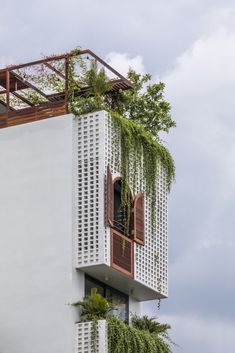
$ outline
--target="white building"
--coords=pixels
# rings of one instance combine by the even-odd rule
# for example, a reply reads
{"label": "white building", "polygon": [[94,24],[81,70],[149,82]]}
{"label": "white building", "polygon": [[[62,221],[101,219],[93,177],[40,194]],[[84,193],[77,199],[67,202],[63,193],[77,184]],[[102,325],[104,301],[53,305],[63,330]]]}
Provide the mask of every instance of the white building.
{"label": "white building", "polygon": [[[1,288],[0,305],[0,353],[81,353],[90,352],[90,323],[76,324],[79,319],[77,309],[70,304],[85,297],[94,286],[98,292],[116,304],[118,315],[127,322],[131,313],[140,313],[140,302],[167,296],[167,190],[164,169],[160,166],[157,187],[157,225],[156,234],[152,234],[149,200],[144,195],[144,186],[137,175],[138,191],[132,194],[134,205],[132,230],[129,237],[124,236],[116,204],[119,200],[119,190],[121,178],[118,160],[120,153],[120,146],[112,120],[106,112],[102,111],[78,117],[58,111],[54,114],[42,111],[37,119],[28,119],[30,123],[24,120],[27,113],[19,113],[20,121],[12,114],[5,118],[4,113],[10,108],[2,101],[3,112],[0,116],[4,128],[0,130],[0,281]],[[99,353],[107,352],[107,332],[105,322],[100,322],[100,339]],[[2,89],[8,86],[10,93],[12,81],[2,84],[0,70],[0,85]]]}

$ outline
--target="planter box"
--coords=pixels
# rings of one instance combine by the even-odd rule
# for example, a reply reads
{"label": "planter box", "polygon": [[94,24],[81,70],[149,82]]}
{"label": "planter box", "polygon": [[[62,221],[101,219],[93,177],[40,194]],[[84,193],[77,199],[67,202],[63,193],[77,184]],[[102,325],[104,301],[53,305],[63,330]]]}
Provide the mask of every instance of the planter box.
{"label": "planter box", "polygon": [[103,353],[108,353],[108,343],[107,324],[106,320],[99,320],[98,322],[97,333],[96,348],[96,352],[94,352],[94,350],[92,347],[92,339],[93,341],[92,332],[92,322],[87,322],[77,323],[76,326],[76,340],[75,353]]}

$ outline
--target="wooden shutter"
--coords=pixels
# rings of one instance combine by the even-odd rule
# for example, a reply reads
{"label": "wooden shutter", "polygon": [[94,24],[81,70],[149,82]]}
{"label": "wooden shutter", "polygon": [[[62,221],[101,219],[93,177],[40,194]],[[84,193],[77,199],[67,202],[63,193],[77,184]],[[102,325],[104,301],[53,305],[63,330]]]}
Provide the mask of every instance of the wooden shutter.
{"label": "wooden shutter", "polygon": [[133,221],[132,223],[133,227],[132,232],[134,241],[142,245],[144,245],[144,240],[145,224],[144,205],[144,193],[139,193],[139,194],[135,196],[134,200],[133,211]]}
{"label": "wooden shutter", "polygon": [[130,277],[133,277],[134,270],[133,259],[134,249],[133,244],[133,240],[127,237],[126,237],[117,231],[113,230],[112,229],[111,236],[111,266],[115,269]]}
{"label": "wooden shutter", "polygon": [[113,226],[114,204],[114,198],[113,183],[111,170],[108,164],[107,169],[106,190],[106,222],[111,226]]}

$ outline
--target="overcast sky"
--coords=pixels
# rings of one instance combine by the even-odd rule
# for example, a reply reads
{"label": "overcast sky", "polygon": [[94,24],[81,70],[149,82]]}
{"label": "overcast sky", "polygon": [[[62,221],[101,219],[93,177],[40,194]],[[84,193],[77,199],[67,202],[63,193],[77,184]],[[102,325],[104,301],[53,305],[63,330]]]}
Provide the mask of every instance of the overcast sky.
{"label": "overcast sky", "polygon": [[[154,311],[158,316],[172,325],[172,337],[181,346],[173,352],[198,353],[233,353],[235,345],[235,283],[234,279],[235,259],[235,242],[234,238],[235,218],[235,80],[235,2],[223,0],[154,0],[150,1],[128,0],[85,0],[46,0],[0,0],[0,66],[36,59],[43,54],[58,54],[79,46],[90,49],[107,60],[120,72],[125,73],[129,66],[142,72],[150,72],[155,80],[162,79],[166,84],[166,96],[172,107],[172,114],[177,123],[177,128],[164,138],[175,159],[177,170],[177,179],[170,196],[169,219],[169,299],[163,302],[160,312]],[[146,308],[150,313],[154,313],[149,303]]]}

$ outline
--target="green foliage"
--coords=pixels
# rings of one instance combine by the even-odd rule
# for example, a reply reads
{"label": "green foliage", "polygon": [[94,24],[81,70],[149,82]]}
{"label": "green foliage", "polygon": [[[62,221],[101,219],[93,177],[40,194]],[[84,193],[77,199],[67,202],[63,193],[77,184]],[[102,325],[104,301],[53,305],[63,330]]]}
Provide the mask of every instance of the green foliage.
{"label": "green foliage", "polygon": [[158,135],[160,131],[168,132],[170,128],[177,126],[172,119],[170,113],[170,104],[164,99],[164,91],[165,85],[161,82],[147,85],[151,79],[151,75],[147,74],[143,75],[139,74],[132,70],[130,70],[128,74],[128,78],[132,84],[133,88],[131,90],[125,91],[120,93],[118,99],[114,100],[113,105],[113,109],[120,114],[140,123],[144,126],[145,130],[150,132],[154,137],[158,139]]}
{"label": "green foliage", "polygon": [[136,193],[136,181],[137,169],[143,172],[142,176],[145,184],[146,194],[151,200],[152,227],[155,231],[156,211],[156,184],[158,173],[159,162],[163,165],[166,173],[167,187],[169,191],[171,184],[175,177],[175,169],[174,162],[167,148],[163,146],[159,140],[158,133],[162,130],[168,132],[171,127],[175,126],[175,122],[170,118],[170,105],[164,99],[163,93],[164,87],[163,83],[148,85],[146,91],[143,91],[143,86],[152,79],[150,75],[142,75],[138,74],[133,71],[129,72],[128,77],[133,84],[133,88],[125,92],[111,93],[111,83],[103,69],[99,70],[96,61],[93,61],[89,69],[83,69],[83,80],[86,84],[90,88],[88,92],[74,99],[71,105],[73,113],[77,115],[84,114],[94,111],[104,109],[108,111],[112,117],[121,146],[120,170],[122,177],[122,205],[126,210],[127,219],[125,221],[125,229],[129,229],[129,223],[131,211],[131,206],[129,194],[130,179],[133,181],[133,192]]}
{"label": "green foliage", "polygon": [[175,177],[175,169],[174,162],[167,148],[162,145],[159,141],[155,140],[152,134],[145,130],[144,126],[136,121],[125,118],[116,113],[111,112],[113,122],[116,128],[116,132],[121,142],[121,162],[120,169],[122,177],[122,202],[124,206],[130,209],[131,206],[129,202],[129,188],[130,180],[134,181],[133,190],[135,194],[136,182],[136,175],[138,169],[142,171],[142,176],[145,184],[146,196],[151,199],[151,208],[152,224],[153,230],[155,229],[156,199],[156,182],[158,175],[158,171],[159,161],[163,166],[166,173],[166,179],[168,190],[170,190],[171,184]]}
{"label": "green foliage", "polygon": [[81,318],[85,321],[92,321],[91,338],[91,349],[96,353],[96,344],[98,337],[98,320],[106,320],[108,324],[108,343],[109,353],[171,353],[170,344],[174,344],[169,337],[167,330],[170,329],[170,325],[166,324],[161,324],[157,322],[152,318],[148,318],[147,316],[139,317],[135,314],[131,320],[131,327],[122,321],[116,316],[110,316],[109,312],[114,309],[114,305],[100,295],[96,293],[96,289],[94,289],[91,295],[83,300],[75,303],[72,305],[81,307]]}
{"label": "green foliage", "polygon": [[114,305],[111,303],[105,298],[99,294],[97,293],[97,289],[93,288],[90,296],[86,297],[83,301],[79,301],[72,304],[74,306],[79,306],[81,309],[81,313],[80,313],[82,320],[88,321],[92,321],[91,334],[91,347],[93,352],[96,353],[97,351],[96,343],[98,338],[98,330],[97,326],[98,324],[97,320],[102,320],[107,318],[109,312],[114,309]]}
{"label": "green foliage", "polygon": [[[138,319],[139,326],[138,325],[131,327],[122,322],[121,320],[116,317],[110,317],[107,319],[108,323],[108,340],[109,353],[172,353],[169,343],[165,339],[165,338],[162,334],[157,332],[153,329],[153,332],[147,329],[148,325],[147,317],[145,318],[146,324],[141,324],[142,318],[136,318],[136,322]],[[169,327],[167,325],[167,330]]]}
{"label": "green foliage", "polygon": [[72,304],[73,306],[77,306],[81,307],[81,316],[83,320],[89,321],[106,319],[109,312],[114,309],[114,305],[107,300],[107,299],[103,297],[99,294],[94,291],[93,293],[82,301],[79,301]]}
{"label": "green foliage", "polygon": [[[77,115],[86,114],[98,110],[107,109],[107,105],[105,101],[105,94],[111,90],[112,85],[105,72],[104,68],[99,69],[96,60],[91,60],[91,64],[89,69],[86,68],[86,66],[83,66],[83,70],[82,74],[79,79],[81,83],[82,81],[89,88],[86,92],[79,96],[71,100],[70,101],[70,109],[73,113]],[[73,78],[73,73],[69,75]],[[71,66],[70,69],[71,72]]]}
{"label": "green foliage", "polygon": [[[137,169],[141,172],[141,182],[145,184],[146,197],[150,198],[151,203],[152,225],[153,231],[155,230],[156,212],[156,185],[159,163],[165,168],[167,187],[169,191],[171,184],[175,177],[175,169],[174,162],[167,148],[163,146],[159,138],[159,131],[168,132],[170,128],[175,126],[175,122],[171,119],[169,103],[164,98],[164,83],[158,83],[150,84],[152,77],[148,74],[142,75],[129,70],[128,77],[134,87],[130,90],[117,92],[112,92],[112,81],[106,74],[104,68],[99,68],[96,60],[91,60],[89,67],[79,54],[81,49],[75,49],[69,59],[68,68],[68,106],[70,111],[76,115],[86,114],[98,110],[107,110],[112,117],[121,146],[120,170],[122,177],[122,205],[126,210],[125,229],[129,229],[129,222],[131,211],[129,192],[129,187],[131,179],[134,194],[136,190],[136,181]],[[36,69],[36,74],[24,72],[25,79],[36,83],[39,88],[54,91],[61,91],[65,89],[63,80],[59,78],[43,64]],[[27,98],[34,103],[38,104],[46,99],[35,92],[28,92]],[[60,72],[66,72],[64,60],[58,61],[55,68]],[[81,88],[87,88],[81,95]]]}
{"label": "green foliage", "polygon": [[147,74],[143,75],[139,74],[132,70],[129,71],[128,78],[132,84],[132,89],[125,91],[115,92],[111,92],[112,82],[107,76],[103,68],[99,70],[96,60],[92,60],[90,68],[83,67],[83,73],[82,80],[90,88],[88,92],[78,97],[74,100],[72,110],[78,115],[102,109],[115,112],[127,118],[142,124],[146,131],[150,132],[154,137],[156,139],[160,139],[158,135],[160,131],[169,132],[169,129],[176,126],[175,122],[172,119],[170,113],[171,108],[169,103],[164,99],[164,90],[165,86],[162,82],[151,84],[146,85],[151,79],[151,75]]}
{"label": "green foliage", "polygon": [[159,322],[155,321],[155,318],[149,318],[148,316],[144,316],[140,317],[136,315],[133,315],[131,319],[132,325],[134,327],[138,329],[150,332],[151,334],[155,334],[163,337],[164,338],[168,337],[168,335],[167,330],[171,329],[171,326],[168,324],[160,324]]}
{"label": "green foliage", "polygon": [[151,80],[151,76],[147,74],[142,76],[133,71],[129,72],[128,77],[133,85],[133,89],[124,92],[112,93],[110,81],[103,69],[99,70],[96,61],[93,61],[89,69],[83,68],[83,81],[90,88],[88,92],[74,99],[71,105],[73,113],[77,115],[84,114],[94,111],[104,109],[108,111],[112,117],[116,129],[116,133],[121,143],[121,154],[120,163],[120,170],[122,177],[122,205],[126,210],[125,229],[129,229],[129,225],[131,210],[131,206],[129,194],[129,189],[130,181],[133,180],[133,192],[136,193],[136,180],[137,170],[141,170],[146,192],[146,196],[151,199],[152,226],[154,232],[156,224],[156,184],[158,173],[159,162],[163,165],[166,173],[167,187],[169,191],[171,184],[175,177],[175,169],[174,162],[167,148],[163,146],[159,139],[158,135],[159,131],[168,131],[171,127],[175,126],[175,122],[170,118],[170,105],[164,99],[163,93],[164,87],[163,83],[148,85],[145,92],[142,87]]}

